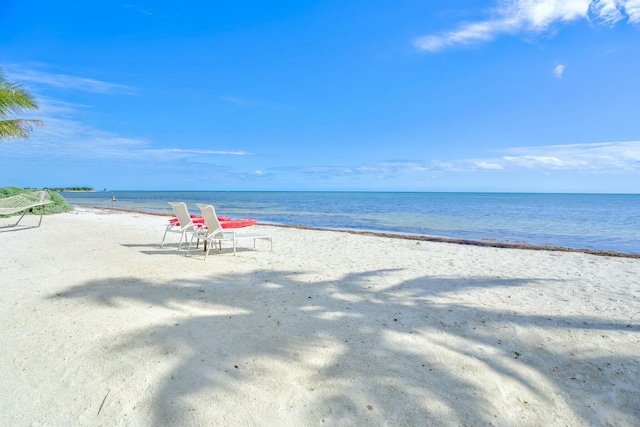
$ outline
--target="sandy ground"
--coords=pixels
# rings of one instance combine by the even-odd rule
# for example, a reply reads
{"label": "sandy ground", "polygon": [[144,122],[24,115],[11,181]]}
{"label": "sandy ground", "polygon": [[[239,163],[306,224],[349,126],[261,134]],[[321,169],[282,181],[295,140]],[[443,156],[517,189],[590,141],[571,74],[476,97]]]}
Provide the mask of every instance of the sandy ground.
{"label": "sandy ground", "polygon": [[[45,217],[40,228],[1,229],[0,236],[0,425],[179,426],[459,425],[468,426],[640,426],[640,260],[586,254],[477,247],[258,225],[254,229],[274,236],[274,250],[270,253],[268,242],[243,243],[235,257],[228,247],[205,260],[200,250],[192,258],[176,251],[178,236],[170,233],[170,245],[159,247],[167,217],[86,209]],[[37,224],[37,217],[26,217],[24,225]]]}

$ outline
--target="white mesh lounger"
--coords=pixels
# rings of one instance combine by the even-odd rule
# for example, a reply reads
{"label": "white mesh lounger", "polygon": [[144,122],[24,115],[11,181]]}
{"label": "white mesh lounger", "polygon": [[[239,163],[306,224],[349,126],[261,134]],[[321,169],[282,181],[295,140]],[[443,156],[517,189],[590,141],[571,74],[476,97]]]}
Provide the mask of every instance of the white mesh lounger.
{"label": "white mesh lounger", "polygon": [[205,241],[206,248],[205,261],[213,244],[220,245],[220,250],[222,241],[231,241],[233,245],[233,253],[236,254],[236,248],[238,240],[243,239],[254,239],[254,248],[257,239],[262,239],[269,240],[271,247],[271,251],[273,251],[273,242],[271,236],[263,234],[251,233],[236,233],[235,230],[223,230],[215,211],[214,207],[210,205],[196,204],[199,207],[204,218],[206,227],[198,229],[193,232],[187,253],[188,256],[191,251],[191,247],[194,239],[201,239]]}
{"label": "white mesh lounger", "polygon": [[166,227],[162,241],[160,245],[161,249],[163,247],[168,232],[175,232],[181,234],[180,240],[178,246],[179,251],[184,240],[186,243],[186,233],[195,231],[197,227],[193,222],[189,214],[187,206],[184,202],[168,202],[172,207],[177,218],[178,218],[178,222],[171,222]]}
{"label": "white mesh lounger", "polygon": [[39,222],[37,228],[41,225],[42,218],[44,211],[44,205],[53,202],[50,197],[47,191],[36,191],[38,192],[24,193],[13,196],[0,199],[0,215],[10,215],[15,213],[22,212],[22,214],[16,223],[1,227],[5,228],[17,226],[26,213],[36,207],[40,206],[41,210]]}

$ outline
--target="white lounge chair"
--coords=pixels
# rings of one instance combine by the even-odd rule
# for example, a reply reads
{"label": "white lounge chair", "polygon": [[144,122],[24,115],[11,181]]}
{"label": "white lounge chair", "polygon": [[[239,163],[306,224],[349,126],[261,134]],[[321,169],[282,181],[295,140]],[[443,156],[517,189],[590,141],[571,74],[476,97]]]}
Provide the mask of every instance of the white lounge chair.
{"label": "white lounge chair", "polygon": [[233,250],[235,256],[238,239],[254,239],[254,249],[257,239],[262,239],[269,240],[272,252],[273,246],[272,237],[264,234],[252,233],[239,233],[232,229],[223,229],[217,216],[214,207],[210,205],[195,204],[200,209],[205,221],[205,227],[195,230],[192,235],[187,254],[189,256],[192,244],[195,239],[201,239],[205,241],[206,251],[204,260],[206,260],[213,244],[221,248],[222,241],[231,241],[233,245]]}
{"label": "white lounge chair", "polygon": [[199,227],[193,223],[193,222],[186,205],[184,202],[169,202],[173,209],[175,214],[178,219],[177,223],[173,222],[167,225],[160,247],[162,248],[163,246],[168,232],[173,232],[182,234],[178,245],[178,250],[180,250],[184,239],[186,243],[185,234],[188,232],[193,232]]}

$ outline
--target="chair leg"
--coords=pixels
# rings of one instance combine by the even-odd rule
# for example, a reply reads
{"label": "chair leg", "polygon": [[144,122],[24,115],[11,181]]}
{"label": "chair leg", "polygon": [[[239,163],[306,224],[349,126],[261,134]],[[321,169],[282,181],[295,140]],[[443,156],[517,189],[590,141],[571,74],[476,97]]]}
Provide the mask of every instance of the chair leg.
{"label": "chair leg", "polygon": [[172,226],[170,225],[166,227],[165,232],[160,246],[162,249],[168,232],[169,230]]}
{"label": "chair leg", "polygon": [[42,221],[43,215],[45,211],[45,205],[42,205],[40,206],[41,210],[40,215],[40,219],[38,225],[39,228],[40,226]]}
{"label": "chair leg", "polygon": [[216,244],[214,240],[212,239],[210,240],[205,240],[205,242],[208,242],[207,248],[205,254],[204,260],[206,261],[207,259],[212,246]]}
{"label": "chair leg", "polygon": [[[195,239],[196,234],[194,233],[189,243],[187,252],[186,256],[190,256],[190,252],[192,245],[194,237]],[[199,242],[199,239],[198,240]]]}
{"label": "chair leg", "polygon": [[180,251],[183,240],[186,242],[185,236],[186,232],[186,229],[182,231],[180,239],[178,246],[178,251]]}

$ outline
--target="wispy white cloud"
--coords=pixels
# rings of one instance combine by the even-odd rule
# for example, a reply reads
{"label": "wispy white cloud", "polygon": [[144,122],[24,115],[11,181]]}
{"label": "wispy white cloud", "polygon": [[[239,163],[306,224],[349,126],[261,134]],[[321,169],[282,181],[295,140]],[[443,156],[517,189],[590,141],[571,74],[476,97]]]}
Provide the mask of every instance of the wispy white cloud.
{"label": "wispy white cloud", "polygon": [[403,174],[413,174],[425,172],[430,169],[419,162],[411,161],[383,161],[381,162],[374,162],[363,165],[357,165],[352,167],[342,166],[309,166],[300,168],[292,167],[275,169],[280,171],[299,172],[308,176],[314,176],[319,178],[336,177],[346,177],[367,176],[371,175],[380,176],[393,176]]}
{"label": "wispy white cloud", "polygon": [[246,107],[254,107],[259,105],[260,103],[258,101],[252,100],[245,98],[233,96],[222,96],[220,99],[226,102],[237,106]]}
{"label": "wispy white cloud", "polygon": [[565,65],[561,64],[558,64],[554,69],[554,75],[558,78],[562,78],[564,74],[565,68],[566,68]]}
{"label": "wispy white cloud", "polygon": [[456,29],[435,34],[426,35],[415,40],[414,44],[418,49],[435,52],[454,46],[474,44],[480,42],[490,41],[503,34],[538,33],[552,31],[559,26],[566,23],[582,19],[606,25],[613,25],[625,19],[632,24],[640,24],[640,0],[503,0],[493,10],[489,19],[477,22],[461,23]]}
{"label": "wispy white cloud", "polygon": [[630,141],[628,142],[617,142],[508,148],[497,152],[494,157],[442,160],[430,160],[422,162],[397,160],[399,161],[375,162],[353,167],[323,166],[279,169],[280,172],[293,173],[297,172],[309,177],[324,179],[365,176],[380,178],[389,178],[401,176],[412,176],[416,179],[427,178],[434,174],[451,173],[478,173],[482,172],[505,173],[521,171],[537,171],[544,174],[556,171],[566,171],[597,174],[640,174],[640,141]]}
{"label": "wispy white cloud", "polygon": [[[58,159],[88,161],[94,160],[109,161],[128,161],[145,163],[156,162],[168,162],[184,160],[199,160],[204,161],[223,156],[245,156],[251,153],[241,150],[217,150],[194,148],[155,148],[152,142],[143,138],[129,137],[120,135],[90,126],[76,119],[87,108],[82,105],[63,102],[46,98],[41,98],[37,118],[44,121],[45,125],[35,129],[28,141],[10,140],[0,144],[0,156],[6,158],[32,157],[36,153],[41,159]],[[36,113],[30,113],[34,118]]]}
{"label": "wispy white cloud", "polygon": [[533,147],[510,148],[499,151],[500,156],[478,159],[460,159],[444,163],[433,163],[432,166],[437,169],[454,171],[505,170],[521,169],[547,171],[561,170],[581,172],[604,173],[619,173],[640,172],[640,141],[631,141],[627,142],[616,142],[585,144],[557,145]]}
{"label": "wispy white cloud", "polygon": [[[120,135],[85,124],[82,119],[91,108],[85,105],[63,101],[45,96],[38,97],[39,109],[25,113],[25,118],[35,118],[43,121],[45,125],[34,130],[28,141],[12,140],[0,144],[0,156],[7,158],[25,158],[37,153],[40,158],[85,161],[99,160],[104,161],[125,161],[147,163],[154,162],[197,161],[213,163],[222,156],[243,156],[251,154],[242,150],[214,150],[195,148],[156,148],[152,142],[145,139]],[[75,76],[47,73],[18,65],[6,66],[7,76],[13,81],[36,83],[42,87],[47,86],[104,94],[122,93],[133,94],[135,90],[127,86]]]}
{"label": "wispy white cloud", "polygon": [[235,96],[223,96],[219,98],[224,101],[237,107],[248,108],[260,108],[272,110],[291,110],[294,109],[290,106],[281,104],[262,101],[258,100]]}
{"label": "wispy white cloud", "polygon": [[504,150],[505,155],[500,158],[505,166],[557,170],[567,170],[601,172],[640,172],[640,141],[630,141],[628,142],[616,142],[585,144],[559,145],[538,147],[514,148]]}
{"label": "wispy white cloud", "polygon": [[478,161],[473,161],[472,163],[475,169],[484,170],[502,170],[503,166],[498,162],[491,160],[480,160]]}
{"label": "wispy white cloud", "polygon": [[83,77],[74,76],[65,74],[49,73],[37,70],[14,65],[6,66],[6,72],[10,80],[25,83],[29,83],[62,89],[68,89],[92,93],[103,94],[113,94],[136,95],[135,89],[125,85],[114,83]]}
{"label": "wispy white cloud", "polygon": [[194,149],[169,148],[165,149],[150,149],[144,150],[144,155],[151,153],[157,153],[163,155],[179,156],[208,155],[228,155],[241,156],[250,155],[250,153],[245,151],[212,150]]}
{"label": "wispy white cloud", "polygon": [[332,166],[309,166],[307,167],[301,167],[303,168],[294,167],[280,168],[275,170],[300,172],[306,175],[313,176],[321,177],[338,176],[352,176],[358,173],[358,169],[350,167]]}

